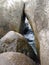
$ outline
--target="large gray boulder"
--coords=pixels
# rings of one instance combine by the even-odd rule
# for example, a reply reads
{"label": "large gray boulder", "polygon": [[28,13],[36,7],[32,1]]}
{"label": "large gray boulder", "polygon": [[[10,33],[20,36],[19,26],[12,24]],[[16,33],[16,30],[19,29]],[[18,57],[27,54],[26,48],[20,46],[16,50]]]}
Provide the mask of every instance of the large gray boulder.
{"label": "large gray boulder", "polygon": [[9,52],[13,51],[14,52],[20,52],[28,56],[34,60],[34,61],[38,62],[38,58],[36,54],[34,52],[32,48],[28,43],[26,39],[20,34],[16,32],[12,31],[9,31],[7,34],[0,39],[0,53],[11,51]]}
{"label": "large gray boulder", "polygon": [[4,51],[2,52],[12,51],[17,52],[15,51],[23,52],[24,49],[24,54],[26,49],[26,52],[29,52],[29,49],[33,50],[32,49],[30,45],[29,45],[27,41],[22,35],[18,33],[13,31],[10,31],[0,39],[0,52]]}
{"label": "large gray boulder", "polygon": [[20,32],[22,28],[24,22],[23,21],[23,14],[24,2],[21,0],[0,0],[0,38],[5,35],[8,31],[13,30],[13,31]]}
{"label": "large gray boulder", "polygon": [[25,3],[25,10],[24,10],[29,23],[30,23],[32,30],[34,31],[36,44],[35,44],[37,49],[38,57],[39,55],[39,42],[37,36],[38,38],[37,31],[35,23],[34,18],[35,13],[34,13],[36,9],[36,5],[37,7],[36,3],[37,4],[36,1],[37,0],[32,0],[34,1],[30,0],[32,1]]}
{"label": "large gray boulder", "polygon": [[0,65],[36,65],[34,61],[28,57],[23,54],[14,52],[8,52],[0,54]]}
{"label": "large gray boulder", "polygon": [[27,3],[25,7],[25,12],[31,26],[34,32],[35,36],[36,45],[38,53],[39,54],[41,55],[39,55],[41,60],[41,65],[49,65],[49,0],[33,0],[33,2]]}

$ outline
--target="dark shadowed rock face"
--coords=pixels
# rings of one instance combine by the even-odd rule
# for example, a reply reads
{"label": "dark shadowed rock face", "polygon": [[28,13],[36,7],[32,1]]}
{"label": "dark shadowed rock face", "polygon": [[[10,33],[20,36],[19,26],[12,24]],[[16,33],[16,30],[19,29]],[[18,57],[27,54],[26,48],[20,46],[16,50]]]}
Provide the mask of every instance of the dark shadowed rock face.
{"label": "dark shadowed rock face", "polygon": [[0,65],[36,65],[33,60],[32,60],[28,57],[23,54],[14,52],[6,52],[8,53],[4,53],[0,54]]}
{"label": "dark shadowed rock face", "polygon": [[[23,7],[24,7],[24,3],[22,2],[22,0],[2,0],[0,1],[0,39],[2,36],[5,35],[8,31],[13,30],[18,32],[20,32],[20,28],[22,28],[23,25],[22,26],[21,25],[23,22],[22,22],[22,19],[23,17],[22,16],[23,16]],[[21,22],[22,22],[22,23]]]}

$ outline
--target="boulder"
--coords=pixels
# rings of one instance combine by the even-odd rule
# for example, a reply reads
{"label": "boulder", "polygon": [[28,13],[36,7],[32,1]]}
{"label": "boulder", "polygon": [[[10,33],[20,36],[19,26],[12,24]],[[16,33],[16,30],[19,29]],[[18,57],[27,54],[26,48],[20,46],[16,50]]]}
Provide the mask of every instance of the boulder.
{"label": "boulder", "polygon": [[0,54],[0,65],[36,65],[34,61],[28,57],[23,54],[16,52],[18,53],[14,52],[8,52]]}
{"label": "boulder", "polygon": [[23,20],[24,20],[23,12],[24,6],[24,2],[21,0],[1,0],[0,3],[0,38],[4,36],[7,32],[12,30],[17,32],[21,32],[23,24],[24,24]]}
{"label": "boulder", "polygon": [[32,0],[34,1],[29,4],[28,2],[27,5],[25,7],[25,11],[26,17],[27,17],[32,28],[34,32],[35,36],[36,45],[38,53],[40,57],[41,63],[41,65],[49,65],[49,0]]}
{"label": "boulder", "polygon": [[13,51],[14,52],[20,52],[28,56],[34,60],[34,61],[38,62],[38,58],[33,49],[28,43],[26,39],[20,34],[16,32],[12,31],[9,32],[4,36],[0,39],[0,53],[11,51],[9,52]]}
{"label": "boulder", "polygon": [[14,52],[23,50],[24,48],[28,49],[27,48],[29,49],[27,45],[29,45],[27,41],[22,35],[18,33],[13,31],[10,31],[0,39],[0,48],[3,48],[2,50],[4,51],[2,52],[10,51],[14,51]]}
{"label": "boulder", "polygon": [[38,58],[40,56],[39,53],[40,45],[39,44],[37,31],[34,19],[34,14],[36,13],[34,13],[36,9],[36,0],[31,1],[33,0],[29,1],[31,2],[25,3],[25,10],[24,10],[29,23],[31,26],[32,30],[34,33],[35,39],[35,43],[37,52]]}

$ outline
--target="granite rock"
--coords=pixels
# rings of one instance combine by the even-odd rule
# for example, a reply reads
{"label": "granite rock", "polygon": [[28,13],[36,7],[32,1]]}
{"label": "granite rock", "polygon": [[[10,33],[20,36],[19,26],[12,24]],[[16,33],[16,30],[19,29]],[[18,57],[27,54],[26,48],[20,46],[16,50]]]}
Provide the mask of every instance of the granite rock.
{"label": "granite rock", "polygon": [[23,20],[23,14],[24,2],[21,0],[0,0],[0,38],[4,36],[7,32],[12,30],[18,32],[20,32],[24,23]]}
{"label": "granite rock", "polygon": [[11,51],[9,52],[13,51],[14,52],[20,52],[28,56],[34,60],[36,62],[40,61],[38,59],[38,58],[33,49],[29,44],[27,40],[19,33],[13,31],[9,31],[7,34],[0,39],[0,53]]}
{"label": "granite rock", "polygon": [[28,57],[23,54],[16,52],[8,52],[0,54],[0,65],[36,65],[34,61]]}
{"label": "granite rock", "polygon": [[34,1],[29,4],[28,2],[27,5],[25,7],[25,12],[31,26],[33,31],[34,31],[36,44],[37,49],[38,53],[38,56],[40,56],[41,64],[42,65],[49,65],[49,0],[32,0]]}

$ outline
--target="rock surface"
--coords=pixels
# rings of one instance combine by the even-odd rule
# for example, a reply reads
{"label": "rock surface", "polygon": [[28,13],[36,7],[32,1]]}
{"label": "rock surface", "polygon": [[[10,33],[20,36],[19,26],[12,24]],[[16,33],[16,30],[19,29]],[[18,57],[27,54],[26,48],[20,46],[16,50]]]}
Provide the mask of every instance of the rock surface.
{"label": "rock surface", "polygon": [[23,54],[14,52],[8,52],[0,54],[0,65],[36,65],[33,60],[32,60],[28,57]]}
{"label": "rock surface", "polygon": [[35,23],[34,18],[35,13],[34,13],[36,9],[36,0],[32,0],[34,1],[31,1],[25,4],[25,12],[27,19],[28,17],[28,22],[29,22],[33,31],[34,31],[36,44],[35,44],[37,49],[38,57],[39,55],[39,48],[40,50],[39,46],[40,48],[39,43],[37,36],[38,38],[37,31]]}
{"label": "rock surface", "polygon": [[[12,30],[15,31],[20,32],[20,30],[22,27],[24,22],[22,21],[23,17],[21,16],[23,16],[23,12],[24,4],[22,0],[0,0],[0,38],[6,34],[7,32]],[[22,25],[21,26],[21,24],[22,24]]]}
{"label": "rock surface", "polygon": [[[29,2],[25,8],[25,12],[27,17],[29,21],[31,26],[32,26],[32,28],[34,31],[35,36],[36,44],[38,50],[38,54],[40,54],[39,56],[40,56],[41,61],[41,65],[49,65],[49,0],[32,0],[34,1],[29,4]],[[41,53],[39,53],[39,52],[40,52]]]}
{"label": "rock surface", "polygon": [[33,50],[33,49],[28,43],[26,39],[20,34],[16,32],[12,31],[9,32],[4,36],[0,39],[0,53],[11,51],[15,52],[17,52],[15,51],[23,53],[31,58],[35,61],[38,62],[38,58]]}

